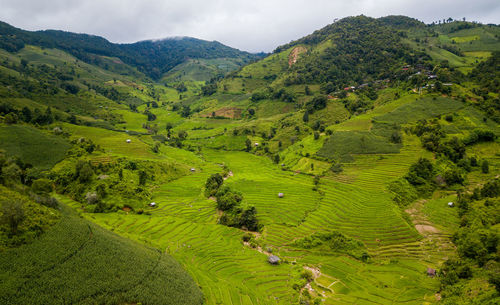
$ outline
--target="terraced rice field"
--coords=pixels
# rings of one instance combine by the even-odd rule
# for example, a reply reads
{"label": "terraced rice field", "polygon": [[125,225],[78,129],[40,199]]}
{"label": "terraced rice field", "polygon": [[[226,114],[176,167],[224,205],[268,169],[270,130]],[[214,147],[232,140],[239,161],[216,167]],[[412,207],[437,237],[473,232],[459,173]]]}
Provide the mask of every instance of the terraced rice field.
{"label": "terraced rice field", "polygon": [[[392,201],[391,195],[386,189],[387,184],[405,174],[411,164],[421,157],[432,157],[423,149],[417,137],[405,134],[400,152],[388,154],[352,154],[352,161],[345,163],[342,174],[326,173],[315,186],[314,176],[285,170],[268,158],[240,151],[209,149],[210,145],[197,152],[162,146],[159,154],[152,154],[148,147],[151,141],[146,137],[133,137],[133,148],[123,141],[125,134],[110,131],[103,137],[94,139],[113,155],[120,156],[126,153],[136,158],[173,160],[194,169],[190,174],[156,187],[151,200],[157,203],[157,208],[149,208],[141,215],[123,212],[108,214],[85,214],[99,224],[120,234],[158,248],[174,256],[189,272],[201,287],[208,304],[290,304],[299,300],[299,291],[292,289],[305,265],[318,271],[311,287],[313,294],[324,300],[323,304],[420,304],[434,301],[439,280],[426,277],[425,270],[446,258],[452,250],[449,241],[455,224],[450,211],[442,209],[440,200],[414,207],[408,219]],[[209,175],[222,171],[224,164],[233,172],[224,183],[242,194],[244,203],[254,205],[260,222],[264,225],[263,231],[256,235],[258,247],[253,249],[241,241],[244,231],[217,224],[216,202],[204,196],[204,184]],[[366,263],[345,254],[298,248],[293,245],[294,241],[320,232],[328,232],[335,230],[363,242],[370,257]],[[194,145],[217,140],[211,136],[222,134],[232,123],[201,118],[193,121],[185,121],[175,127],[175,131],[188,129],[189,141]],[[372,120],[385,112],[374,112],[359,117],[370,124],[353,125],[339,124],[335,129],[348,131],[357,130],[369,131],[372,127]],[[302,142],[307,146],[293,155],[292,148],[283,162],[295,162],[305,151],[313,154],[322,146],[311,138]],[[417,103],[413,97],[409,96],[383,106],[390,112]],[[266,262],[268,250],[282,258],[284,263],[274,267]],[[438,229],[431,233],[421,230],[437,222]],[[441,214],[450,217],[451,224],[439,224]],[[74,134],[84,134],[94,140],[93,135],[83,130],[73,130]],[[448,111],[450,104],[437,112]],[[392,120],[395,116],[386,115],[385,119]],[[106,162],[106,158],[93,161]],[[283,193],[285,197],[279,198],[278,193]]]}
{"label": "terraced rice field", "polygon": [[[325,299],[324,304],[421,304],[424,295],[432,301],[438,281],[425,277],[425,268],[432,265],[429,260],[437,255],[431,245],[425,246],[416,230],[404,220],[399,210],[392,204],[389,193],[374,190],[389,179],[382,179],[385,166],[390,177],[396,177],[405,171],[414,152],[402,150],[401,162],[391,167],[382,160],[370,168],[363,169],[361,162],[350,168],[361,173],[353,183],[345,183],[334,177],[322,178],[317,190],[313,190],[313,177],[282,170],[268,159],[243,152],[221,152],[214,150],[203,150],[201,158],[194,155],[185,157],[199,162],[195,172],[162,186],[155,191],[153,199],[159,206],[142,215],[121,213],[85,215],[103,226],[123,235],[161,249],[172,255],[181,262],[202,288],[207,304],[289,304],[299,298],[298,293],[292,287],[304,265],[318,268],[321,274],[313,284],[313,289]],[[221,172],[221,164],[227,165],[234,174],[224,182],[243,194],[245,202],[256,206],[259,218],[265,227],[259,243],[288,262],[277,266],[267,264],[267,255],[242,244],[241,239],[244,232],[238,229],[218,225],[215,202],[203,196],[203,186],[210,173]],[[338,230],[363,242],[372,257],[371,263],[363,263],[348,256],[295,248],[290,245],[295,239],[330,230]],[[278,198],[278,192],[285,193],[284,198]],[[371,180],[373,189],[367,184]]]}
{"label": "terraced rice field", "polygon": [[[104,149],[106,153],[117,156],[123,156],[144,159],[159,159],[159,157],[152,152],[150,146],[140,140],[142,139],[137,136],[132,136],[124,132],[120,132],[97,128],[67,124],[62,124],[64,130],[69,131],[74,138],[80,137],[84,137],[89,139]],[[127,143],[127,139],[131,139],[131,143]]]}

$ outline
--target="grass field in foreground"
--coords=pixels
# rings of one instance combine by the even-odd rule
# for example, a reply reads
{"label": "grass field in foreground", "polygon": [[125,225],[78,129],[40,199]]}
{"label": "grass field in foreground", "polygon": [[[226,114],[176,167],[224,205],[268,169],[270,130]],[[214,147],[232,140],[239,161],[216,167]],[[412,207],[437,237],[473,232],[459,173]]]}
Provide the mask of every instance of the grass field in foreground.
{"label": "grass field in foreground", "polygon": [[80,218],[67,207],[63,207],[63,216],[59,223],[31,244],[3,252],[0,258],[0,292],[0,304],[129,304],[133,303],[152,304],[202,304],[203,296],[194,282],[176,261],[170,256],[119,236],[85,220]]}

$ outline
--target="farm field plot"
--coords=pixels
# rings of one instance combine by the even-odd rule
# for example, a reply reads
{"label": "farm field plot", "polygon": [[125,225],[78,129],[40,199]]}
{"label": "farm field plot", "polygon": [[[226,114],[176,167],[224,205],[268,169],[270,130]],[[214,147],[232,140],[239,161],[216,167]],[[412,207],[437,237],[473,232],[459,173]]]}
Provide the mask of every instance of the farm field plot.
{"label": "farm field plot", "polygon": [[[74,137],[79,136],[89,138],[95,143],[101,146],[107,152],[114,155],[148,159],[146,158],[157,159],[160,158],[152,152],[150,146],[140,140],[140,138],[135,136],[129,135],[124,132],[118,132],[104,129],[73,125],[69,124],[62,124],[63,128],[69,130]],[[130,143],[127,143],[128,138],[132,140]]]}
{"label": "farm field plot", "polygon": [[66,151],[71,147],[67,140],[39,130],[30,126],[15,125],[11,126],[0,125],[0,141],[2,144],[2,148],[6,151],[7,155],[12,156],[16,155],[20,157],[22,161],[43,169],[48,169],[58,162],[63,159]]}

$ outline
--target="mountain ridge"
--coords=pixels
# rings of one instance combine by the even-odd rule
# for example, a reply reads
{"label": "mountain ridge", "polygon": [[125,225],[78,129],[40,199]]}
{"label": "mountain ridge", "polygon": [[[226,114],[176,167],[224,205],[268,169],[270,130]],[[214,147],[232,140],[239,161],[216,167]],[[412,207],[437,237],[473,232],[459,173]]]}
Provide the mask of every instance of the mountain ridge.
{"label": "mountain ridge", "polygon": [[263,55],[245,52],[225,45],[216,41],[210,41],[189,37],[184,37],[177,39],[144,40],[133,43],[113,43],[103,37],[96,35],[82,34],[64,31],[56,30],[26,31],[12,26],[4,22],[0,22],[0,48],[10,51],[18,51],[26,44],[31,44],[43,47],[53,47],[62,49],[82,60],[89,63],[102,64],[96,56],[106,56],[117,57],[154,79],[158,79],[172,68],[190,58],[212,59],[219,58],[241,58],[245,63],[256,59]]}

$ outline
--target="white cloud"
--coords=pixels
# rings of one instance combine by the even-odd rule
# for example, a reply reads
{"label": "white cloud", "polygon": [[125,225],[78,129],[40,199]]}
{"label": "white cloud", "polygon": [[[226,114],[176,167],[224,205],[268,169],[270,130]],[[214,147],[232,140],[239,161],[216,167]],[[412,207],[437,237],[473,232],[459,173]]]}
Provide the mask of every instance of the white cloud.
{"label": "white cloud", "polygon": [[496,0],[355,0],[348,1],[330,0],[203,0],[32,0],[0,0],[0,19],[17,27],[30,30],[56,29],[100,35],[114,42],[134,42],[140,40],[176,36],[189,36],[209,40],[217,40],[225,44],[244,50],[253,51],[271,51],[279,45],[301,37],[332,22],[334,18],[363,14],[369,16],[378,17],[392,14],[407,15],[427,22],[450,17],[459,19],[463,17],[485,23],[500,23],[500,2]]}

